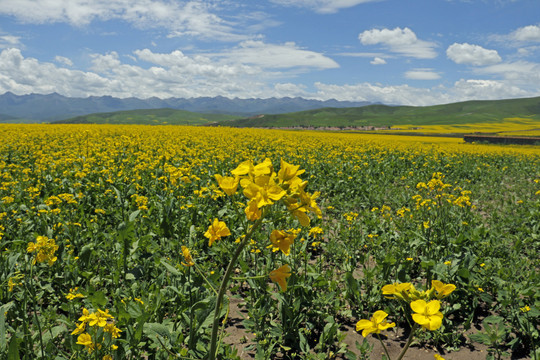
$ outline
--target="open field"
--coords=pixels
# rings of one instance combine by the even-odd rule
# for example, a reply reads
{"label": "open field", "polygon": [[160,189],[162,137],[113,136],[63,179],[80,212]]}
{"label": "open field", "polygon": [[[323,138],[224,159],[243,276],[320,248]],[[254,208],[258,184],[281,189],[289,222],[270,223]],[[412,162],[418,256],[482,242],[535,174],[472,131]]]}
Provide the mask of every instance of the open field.
{"label": "open field", "polygon": [[388,128],[392,127],[407,128],[425,127],[427,128],[442,127],[442,130],[448,130],[448,126],[456,128],[458,133],[461,127],[469,131],[474,127],[487,127],[486,131],[491,131],[493,127],[500,129],[508,120],[516,124],[533,122],[538,129],[540,121],[540,98],[529,98],[486,101],[470,101],[422,107],[404,106],[373,105],[351,108],[327,108],[283,114],[267,115],[245,119],[235,120],[229,123],[230,126],[276,128],[283,127],[313,127],[317,128],[326,127],[354,128],[363,127]]}
{"label": "open field", "polygon": [[[218,359],[381,359],[382,346],[376,332],[394,360],[408,343],[415,359],[433,359],[436,353],[447,359],[540,358],[540,146],[502,146],[464,143],[461,138],[174,126],[66,125],[4,125],[0,127],[0,359],[213,359],[216,353]],[[362,331],[370,341],[363,342]]]}
{"label": "open field", "polygon": [[181,110],[165,108],[159,109],[144,109],[90,114],[67,119],[55,122],[56,123],[81,124],[107,124],[124,125],[128,124],[143,125],[205,125],[237,119],[238,116],[219,114],[205,114]]}

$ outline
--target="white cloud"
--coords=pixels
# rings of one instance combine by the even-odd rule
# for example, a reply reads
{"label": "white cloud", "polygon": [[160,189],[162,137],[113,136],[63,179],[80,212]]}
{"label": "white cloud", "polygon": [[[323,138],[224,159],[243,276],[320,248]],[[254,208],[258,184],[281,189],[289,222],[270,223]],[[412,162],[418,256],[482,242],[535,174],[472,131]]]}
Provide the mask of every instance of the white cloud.
{"label": "white cloud", "polygon": [[480,74],[496,75],[511,83],[525,85],[529,87],[538,87],[538,83],[540,83],[540,63],[536,63],[524,61],[517,61],[515,62],[511,62],[498,64],[489,66],[475,70],[475,73]]}
{"label": "white cloud", "polygon": [[273,2],[281,5],[288,6],[303,7],[311,9],[318,13],[325,14],[331,13],[335,13],[341,9],[352,7],[361,4],[370,2],[379,1],[381,0],[270,0]]}
{"label": "white cloud", "polygon": [[73,63],[69,58],[61,56],[56,56],[54,60],[55,60],[55,62],[69,66],[73,66]]}
{"label": "white cloud", "polygon": [[49,93],[56,92],[68,95],[82,95],[94,92],[100,92],[100,89],[107,89],[107,79],[100,76],[94,73],[55,67],[52,63],[41,63],[37,60],[32,58],[24,58],[19,49],[11,48],[0,51],[0,92],[11,91],[18,94],[37,93]]}
{"label": "white cloud", "polygon": [[540,26],[534,25],[530,25],[518,29],[511,33],[509,36],[512,40],[522,42],[540,42]]}
{"label": "white cloud", "polygon": [[375,57],[372,61],[369,62],[373,65],[382,65],[388,63],[383,58],[379,57]]}
{"label": "white cloud", "polygon": [[[279,77],[285,77],[283,68],[279,72],[263,71],[264,64],[253,65],[244,63],[232,63],[232,58],[215,55],[188,55],[178,51],[167,54],[154,53],[147,49],[135,51],[135,64],[123,62],[124,57],[115,52],[92,55],[92,66],[89,72],[68,68],[61,63],[56,64],[41,62],[33,58],[25,58],[19,49],[10,48],[0,51],[0,93],[8,91],[18,94],[57,92],[64,95],[77,97],[109,95],[123,98],[132,96],[142,98],[156,96],[162,98],[175,97],[224,96],[241,98],[299,96],[307,98],[367,101],[421,106],[475,99],[494,99],[540,95],[538,88],[540,69],[539,64],[523,62],[495,65],[474,70],[480,75],[499,76],[502,80],[462,79],[451,87],[437,86],[429,88],[414,87],[407,85],[388,85],[365,83],[339,85],[335,84],[315,83],[313,92],[306,85],[275,81]],[[416,77],[429,77],[436,73],[430,69],[412,69],[417,72]]]}
{"label": "white cloud", "polygon": [[170,32],[170,36],[184,36],[184,35],[230,41],[237,41],[248,38],[245,34],[239,33],[234,28],[242,28],[236,24],[226,20],[213,13],[215,6],[207,2],[192,0],[194,1],[146,0],[79,0],[59,1],[11,0],[0,0],[0,15],[12,16],[23,22],[34,23],[49,23],[64,22],[76,26],[86,26],[95,20],[107,21],[116,19],[123,20],[137,27],[144,28],[165,28]]}
{"label": "white cloud", "polygon": [[[91,55],[92,66],[88,72],[66,68],[64,64],[70,59],[60,59],[62,64],[44,63],[32,58],[25,58],[19,49],[7,49],[0,52],[0,93],[8,91],[18,94],[55,92],[68,96],[110,95],[123,98],[133,96],[143,98],[155,96],[162,98],[174,97],[225,96],[243,98],[277,96],[298,96],[303,93],[302,85],[283,84],[277,85],[273,82],[279,77],[286,77],[286,66],[294,68],[298,66],[320,68],[335,66],[332,60],[307,51],[295,48],[292,44],[284,45],[273,60],[258,61],[258,64],[249,64],[257,61],[254,54],[258,50],[264,52],[260,43],[258,49],[254,44],[250,48],[253,54],[245,53],[246,58],[244,62],[234,61],[234,53],[189,56],[179,51],[174,51],[168,54],[154,53],[147,49],[135,51],[136,64],[125,63],[122,56],[115,52]],[[278,62],[288,62],[279,66]],[[262,69],[269,66],[269,70]],[[278,66],[280,71],[275,71]],[[291,59],[285,59],[288,55]]]}
{"label": "white cloud", "polygon": [[446,53],[449,59],[458,64],[467,64],[477,66],[482,66],[495,64],[501,62],[501,58],[496,50],[489,50],[477,45],[473,45],[466,43],[458,44],[460,43],[454,43],[447,48]]}
{"label": "white cloud", "polygon": [[20,44],[20,37],[15,36],[11,35],[0,35],[0,49],[4,48],[13,47],[18,47]]}
{"label": "white cloud", "polygon": [[407,28],[402,29],[398,27],[394,29],[375,29],[367,30],[359,34],[358,38],[363,45],[376,45],[381,44],[390,51],[408,57],[428,59],[429,58],[434,58],[438,55],[435,50],[436,44],[432,42],[425,41],[418,39],[415,33],[411,29]]}
{"label": "white cloud", "polygon": [[405,72],[405,76],[407,79],[418,80],[436,80],[441,78],[440,74],[436,72],[435,72],[431,69],[416,69]]}
{"label": "white cloud", "polygon": [[215,55],[226,60],[228,62],[247,64],[273,69],[283,69],[296,67],[301,68],[323,69],[338,68],[339,66],[334,60],[319,53],[299,48],[295,43],[291,42],[279,45],[273,44],[267,44],[261,41],[250,40],[241,43],[236,47]]}
{"label": "white cloud", "polygon": [[515,98],[539,95],[538,90],[536,93],[532,92],[528,92],[518,87],[503,81],[470,79],[461,79],[455,83],[452,91],[456,99],[458,99],[453,101],[463,101],[473,99],[493,100],[507,98]]}
{"label": "white cloud", "polygon": [[465,101],[473,99],[484,100],[540,96],[540,91],[526,91],[517,86],[512,85],[504,81],[467,79],[461,79],[451,87],[437,86],[430,88],[420,88],[407,85],[396,85],[386,86],[379,84],[365,83],[342,85],[316,83],[317,92],[311,97],[319,99],[325,99],[334,98],[338,100],[366,101],[397,105],[427,106],[432,105]]}

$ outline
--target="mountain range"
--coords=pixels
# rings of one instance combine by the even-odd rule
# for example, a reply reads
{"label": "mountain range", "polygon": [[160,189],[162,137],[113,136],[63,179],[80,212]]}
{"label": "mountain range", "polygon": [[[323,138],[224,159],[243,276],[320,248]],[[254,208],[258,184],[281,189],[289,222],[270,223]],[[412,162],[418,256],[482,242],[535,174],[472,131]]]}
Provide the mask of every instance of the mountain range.
{"label": "mountain range", "polygon": [[245,117],[261,114],[278,114],[316,109],[328,107],[338,108],[366,106],[371,102],[358,102],[331,100],[324,101],[307,99],[298,97],[292,98],[243,99],[222,97],[174,98],[162,99],[155,97],[146,99],[132,98],[116,98],[109,96],[92,96],[85,98],[73,98],[54,93],[45,95],[41,94],[17,95],[7,92],[0,96],[0,122],[51,122],[93,113],[110,112],[141,109],[154,109],[167,108],[209,114],[225,114]]}

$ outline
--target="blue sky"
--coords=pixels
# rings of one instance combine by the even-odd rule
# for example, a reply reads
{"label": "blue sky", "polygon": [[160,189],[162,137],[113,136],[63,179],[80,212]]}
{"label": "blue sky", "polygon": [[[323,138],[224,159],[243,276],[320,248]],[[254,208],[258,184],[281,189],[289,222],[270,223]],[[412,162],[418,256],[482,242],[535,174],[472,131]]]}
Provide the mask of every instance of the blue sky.
{"label": "blue sky", "polygon": [[0,0],[0,94],[8,91],[19,94],[56,92],[65,96],[80,97],[108,95],[122,98],[226,96],[243,98],[294,97],[364,101],[423,106],[475,99],[495,99],[540,96],[540,0],[152,0]]}

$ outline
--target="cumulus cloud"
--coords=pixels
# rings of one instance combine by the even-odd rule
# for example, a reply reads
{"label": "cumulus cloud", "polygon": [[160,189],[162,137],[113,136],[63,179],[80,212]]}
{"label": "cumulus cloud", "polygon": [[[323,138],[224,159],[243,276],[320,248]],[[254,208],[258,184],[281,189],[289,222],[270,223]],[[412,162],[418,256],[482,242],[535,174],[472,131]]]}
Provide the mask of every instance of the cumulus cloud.
{"label": "cumulus cloud", "polygon": [[318,13],[325,14],[338,12],[340,9],[347,8],[355,6],[359,4],[371,2],[380,0],[270,0],[274,3],[282,5],[287,6],[303,7],[311,9]]}
{"label": "cumulus cloud", "polygon": [[383,58],[379,57],[373,57],[375,58],[371,61],[369,62],[373,65],[382,65],[388,63]]}
{"label": "cumulus cloud", "polygon": [[[338,66],[334,61],[319,54],[296,48],[293,44],[271,46],[273,60],[258,61],[254,53],[264,53],[266,57],[270,57],[262,44],[247,44],[226,54],[187,55],[178,50],[168,53],[155,53],[148,49],[134,51],[136,64],[124,62],[124,57],[113,51],[105,54],[92,54],[90,70],[86,72],[69,68],[70,58],[56,57],[56,64],[41,62],[33,58],[25,58],[19,49],[5,49],[0,54],[0,93],[10,91],[18,94],[31,93],[47,93],[56,92],[68,96],[109,95],[119,97],[188,97],[225,95],[232,97],[300,96],[304,92],[301,85],[294,87],[290,84],[275,85],[275,80],[281,77],[286,77],[287,72],[298,67],[312,67],[317,69]],[[241,49],[245,57],[242,61],[233,61]]]}
{"label": "cumulus cloud", "polygon": [[11,91],[18,94],[37,93],[49,93],[56,92],[71,95],[81,95],[107,88],[108,80],[94,73],[60,68],[50,63],[42,63],[33,58],[24,58],[19,49],[11,48],[0,51],[0,92]]}
{"label": "cumulus cloud", "polygon": [[408,71],[404,74],[407,79],[418,80],[436,80],[441,78],[439,77],[441,77],[439,73],[435,72],[431,69],[425,69],[419,68],[421,69],[415,69]]}
{"label": "cumulus cloud", "polygon": [[367,30],[359,34],[358,38],[363,45],[381,45],[390,51],[404,56],[423,59],[435,58],[438,55],[434,49],[437,45],[433,42],[430,42],[418,39],[415,33],[410,28],[400,28],[399,27],[392,29],[375,29]]}
{"label": "cumulus cloud", "polygon": [[522,27],[518,29],[511,33],[509,37],[514,41],[523,42],[540,42],[540,26],[534,25],[530,25],[528,26]]}
{"label": "cumulus cloud", "polygon": [[58,1],[12,0],[0,0],[0,15],[12,16],[24,22],[33,23],[51,23],[62,22],[77,26],[85,26],[96,20],[123,20],[137,27],[144,28],[165,28],[170,32],[170,36],[188,35],[197,37],[231,41],[237,41],[248,38],[235,30],[237,24],[226,20],[214,13],[215,5],[201,1],[139,0],[80,0]]}
{"label": "cumulus cloud", "polygon": [[495,64],[501,62],[501,58],[496,50],[489,50],[477,45],[473,45],[466,43],[458,44],[460,43],[454,43],[447,48],[446,53],[449,59],[459,64],[465,64],[477,66],[482,66]]}
{"label": "cumulus cloud", "polygon": [[[263,64],[232,63],[232,58],[209,54],[192,55],[177,51],[169,53],[154,53],[147,49],[139,50],[134,53],[135,61],[126,62],[125,56],[112,52],[104,54],[92,54],[92,66],[87,72],[66,67],[66,59],[53,63],[42,62],[30,57],[24,57],[19,49],[10,48],[0,51],[0,94],[9,91],[18,94],[58,92],[63,95],[79,97],[109,95],[123,98],[132,96],[142,98],[156,96],[161,98],[176,97],[223,96],[244,98],[298,96],[323,100],[330,99],[381,102],[388,104],[400,104],[421,106],[475,99],[492,99],[533,96],[540,95],[537,85],[540,81],[540,64],[521,62],[495,65],[474,70],[478,75],[499,76],[502,80],[465,79],[458,81],[451,87],[437,86],[429,88],[414,87],[409,85],[388,85],[368,83],[346,84],[326,84],[321,82],[305,85],[276,81],[286,74],[287,69],[265,69]],[[413,77],[425,79],[439,74],[431,69],[411,69]]]}

